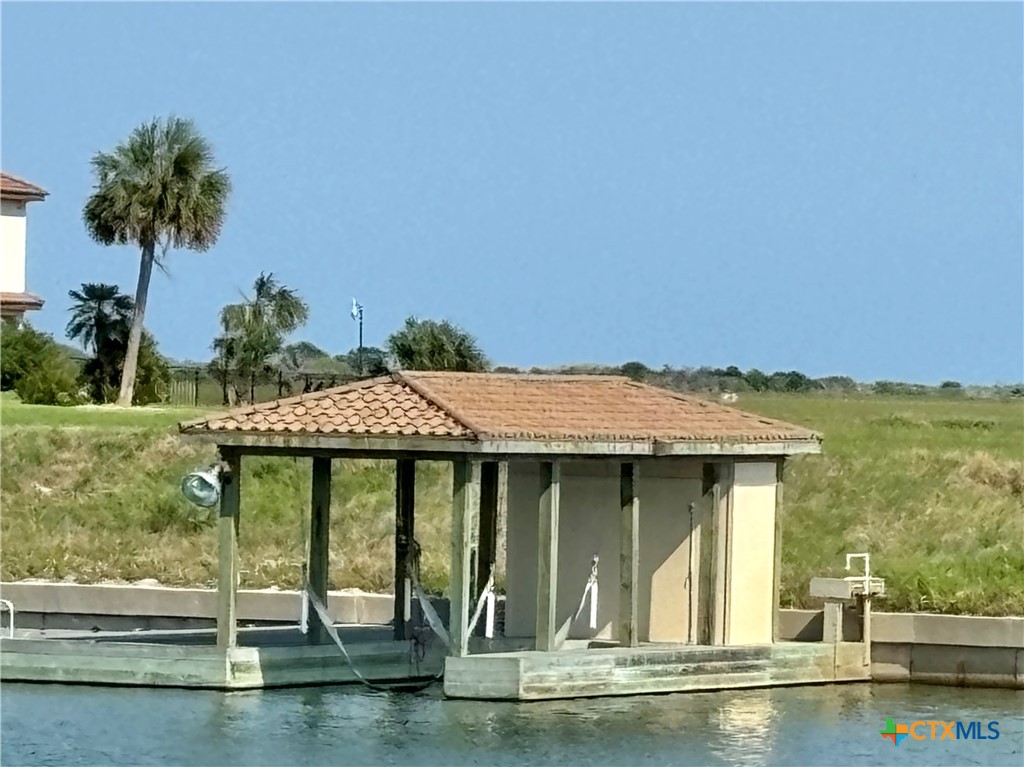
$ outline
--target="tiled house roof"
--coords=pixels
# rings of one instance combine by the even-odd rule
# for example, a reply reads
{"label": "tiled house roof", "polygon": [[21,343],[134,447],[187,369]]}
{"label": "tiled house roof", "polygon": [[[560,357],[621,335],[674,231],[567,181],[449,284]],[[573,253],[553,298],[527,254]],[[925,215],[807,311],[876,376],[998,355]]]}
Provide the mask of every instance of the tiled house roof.
{"label": "tiled house roof", "polygon": [[180,425],[183,435],[291,435],[404,437],[414,436],[476,441],[619,443],[691,442],[708,443],[805,443],[816,449],[821,437],[808,429],[620,377],[598,376],[547,376],[422,372],[407,371],[386,377],[240,409]]}
{"label": "tiled house roof", "polygon": [[0,197],[7,199],[14,199],[26,201],[41,201],[49,194],[44,189],[21,178],[0,170]]}

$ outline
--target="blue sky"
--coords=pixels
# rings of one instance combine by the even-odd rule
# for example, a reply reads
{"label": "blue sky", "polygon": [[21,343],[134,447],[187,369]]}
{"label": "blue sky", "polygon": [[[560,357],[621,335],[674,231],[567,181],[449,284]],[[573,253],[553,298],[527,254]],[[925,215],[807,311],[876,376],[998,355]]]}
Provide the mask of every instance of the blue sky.
{"label": "blue sky", "polygon": [[62,336],[70,290],[84,281],[110,281],[133,293],[139,264],[135,251],[92,244],[81,223],[81,208],[91,189],[90,160],[150,117],[172,113],[194,118],[233,177],[234,190],[222,239],[208,254],[172,253],[169,278],[155,273],[146,322],[168,356],[207,359],[219,309],[265,269],[307,298],[312,320],[296,336],[338,353],[356,345],[356,329],[348,314],[352,295],[366,306],[366,343],[378,344],[409,315],[451,319],[475,333],[495,363],[527,366],[582,362],[739,366],[919,381],[1007,382],[1024,379],[1024,164],[1022,4],[422,4],[4,4],[2,18],[2,165],[50,190],[51,197],[30,209],[28,287],[48,300],[34,324]]}

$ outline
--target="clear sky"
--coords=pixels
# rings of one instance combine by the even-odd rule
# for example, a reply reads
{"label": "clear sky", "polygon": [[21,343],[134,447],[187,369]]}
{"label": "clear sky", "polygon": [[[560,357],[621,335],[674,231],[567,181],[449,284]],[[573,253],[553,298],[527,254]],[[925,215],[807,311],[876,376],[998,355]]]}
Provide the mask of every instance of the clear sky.
{"label": "clear sky", "polygon": [[476,334],[494,363],[527,366],[583,362],[737,366],[918,381],[1010,382],[1024,378],[1024,201],[1022,3],[407,5],[359,4],[4,4],[2,11],[2,165],[51,191],[48,199],[29,208],[28,287],[47,299],[34,324],[61,337],[67,317],[67,291],[85,281],[113,282],[134,293],[138,253],[93,245],[81,224],[81,208],[91,189],[90,156],[113,146],[143,120],[172,113],[194,118],[234,180],[224,235],[208,254],[172,253],[169,277],[154,274],[147,323],[166,355],[207,359],[219,309],[265,269],[299,291],[312,307],[310,324],[294,336],[338,353],[356,345],[351,297],[366,305],[366,343],[379,344],[409,315],[451,319]]}

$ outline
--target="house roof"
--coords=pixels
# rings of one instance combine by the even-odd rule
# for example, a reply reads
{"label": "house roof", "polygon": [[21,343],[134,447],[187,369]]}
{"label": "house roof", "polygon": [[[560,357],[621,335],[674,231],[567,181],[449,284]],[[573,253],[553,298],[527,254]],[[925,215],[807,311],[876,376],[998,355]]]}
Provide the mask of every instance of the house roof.
{"label": "house roof", "polygon": [[31,310],[40,310],[44,304],[44,300],[39,296],[30,292],[6,292],[0,292],[0,315],[4,316],[15,315]]}
{"label": "house roof", "polygon": [[821,436],[811,430],[690,396],[612,376],[512,375],[405,371],[380,378],[239,409],[181,424],[182,434],[223,443],[271,447],[325,447],[377,449],[408,449],[415,438],[416,449],[464,450],[469,452],[594,454],[765,453],[820,452]]}
{"label": "house roof", "polygon": [[44,189],[19,177],[4,171],[0,171],[0,197],[7,199],[13,199],[25,201],[41,201],[49,194]]}

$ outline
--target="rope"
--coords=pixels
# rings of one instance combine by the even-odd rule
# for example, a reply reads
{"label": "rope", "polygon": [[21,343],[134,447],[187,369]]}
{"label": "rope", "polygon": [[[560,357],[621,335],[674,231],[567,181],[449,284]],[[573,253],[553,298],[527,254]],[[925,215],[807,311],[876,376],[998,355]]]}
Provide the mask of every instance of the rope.
{"label": "rope", "polygon": [[353,661],[333,624],[333,620],[320,600],[309,588],[308,582],[304,589],[304,596],[309,602],[320,619],[321,624],[330,637],[341,652],[347,664],[357,680],[369,688],[376,691],[387,692],[399,690],[408,691],[416,691],[425,689],[441,678],[443,674],[443,668],[441,673],[427,680],[418,682],[398,682],[383,684],[371,682],[358,670]]}

